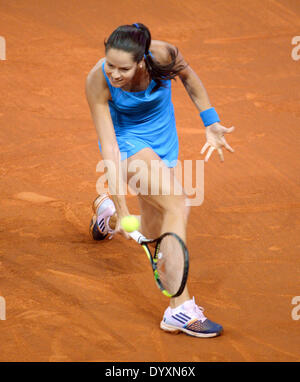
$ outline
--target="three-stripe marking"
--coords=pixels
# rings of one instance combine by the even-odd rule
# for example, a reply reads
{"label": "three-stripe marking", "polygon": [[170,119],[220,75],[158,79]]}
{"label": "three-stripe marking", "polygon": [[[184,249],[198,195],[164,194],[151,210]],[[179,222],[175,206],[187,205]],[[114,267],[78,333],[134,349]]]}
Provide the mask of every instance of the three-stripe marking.
{"label": "three-stripe marking", "polygon": [[102,232],[104,231],[105,227],[104,218],[102,218],[98,224],[99,227]]}
{"label": "three-stripe marking", "polygon": [[180,312],[180,313],[173,315],[172,316],[173,318],[183,324],[185,324],[192,318],[190,317],[185,314]]}

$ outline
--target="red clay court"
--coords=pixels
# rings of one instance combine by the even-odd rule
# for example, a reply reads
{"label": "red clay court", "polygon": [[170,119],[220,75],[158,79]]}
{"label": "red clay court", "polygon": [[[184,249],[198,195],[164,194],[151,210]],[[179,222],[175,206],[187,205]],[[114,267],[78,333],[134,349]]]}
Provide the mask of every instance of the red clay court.
{"label": "red clay court", "polygon": [[[292,59],[292,38],[300,35],[300,4],[298,0],[185,1],[171,0],[58,1],[11,0],[0,3],[0,35],[6,39],[6,60],[0,61],[0,172],[1,176],[0,221],[0,295],[6,300],[6,320],[0,321],[1,341],[0,361],[300,361],[300,320],[292,319],[292,298],[300,295],[300,226],[299,222],[300,192],[299,128],[300,120],[300,61]],[[104,54],[103,40],[119,25],[141,21],[150,28],[153,39],[164,40],[176,45],[203,82],[224,126],[235,126],[237,130],[227,138],[235,153],[225,152],[225,162],[221,163],[216,152],[205,166],[205,200],[201,206],[192,208],[188,232],[191,268],[188,289],[209,318],[223,325],[225,334],[213,339],[198,339],[181,334],[175,337],[160,330],[159,324],[168,301],[155,286],[146,256],[136,244],[121,237],[101,243],[91,241],[88,232],[92,202],[96,195],[97,164],[100,159],[96,134],[85,97],[84,85],[87,73]],[[180,159],[205,159],[199,153],[205,141],[205,130],[195,108],[179,79],[173,85],[173,95],[180,145]],[[132,213],[138,213],[136,198],[128,197]]]}

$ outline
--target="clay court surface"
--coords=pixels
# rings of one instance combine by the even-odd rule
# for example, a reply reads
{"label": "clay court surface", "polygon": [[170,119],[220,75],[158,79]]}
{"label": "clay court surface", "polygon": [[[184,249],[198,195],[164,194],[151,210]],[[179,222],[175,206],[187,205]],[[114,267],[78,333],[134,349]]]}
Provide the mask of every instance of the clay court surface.
{"label": "clay court surface", "polygon": [[[6,300],[6,320],[1,321],[0,361],[300,361],[300,320],[292,320],[292,297],[300,295],[300,227],[299,223],[300,191],[299,129],[300,117],[300,62],[292,59],[292,38],[300,34],[300,3],[296,0],[207,1],[151,0],[100,0],[71,1],[2,0],[0,4],[0,35],[6,38],[6,60],[0,61],[0,171],[1,175],[0,222],[0,294]],[[226,138],[236,153],[225,153],[225,163],[220,163],[216,152],[205,166],[205,199],[203,205],[192,208],[188,230],[188,243],[191,264],[189,282],[190,292],[209,318],[223,325],[224,335],[211,339],[198,339],[183,335],[171,335],[160,330],[159,324],[168,301],[155,286],[147,259],[142,249],[120,236],[102,243],[91,241],[88,232],[92,201],[96,196],[97,164],[100,159],[96,134],[85,97],[84,86],[87,73],[104,54],[103,40],[119,25],[141,21],[151,29],[153,39],[165,40],[176,45],[201,79],[225,126],[235,125],[236,131]],[[205,159],[199,153],[205,141],[204,130],[196,109],[179,79],[173,83],[173,96],[180,142],[180,159]],[[127,197],[131,212],[138,213],[136,197]]]}

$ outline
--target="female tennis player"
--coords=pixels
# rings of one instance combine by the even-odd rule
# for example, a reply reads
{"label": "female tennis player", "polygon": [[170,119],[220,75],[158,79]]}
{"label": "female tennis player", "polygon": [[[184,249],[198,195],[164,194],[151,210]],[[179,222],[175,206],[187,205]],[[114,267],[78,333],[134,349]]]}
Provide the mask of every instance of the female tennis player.
{"label": "female tennis player", "polygon": [[[205,127],[207,141],[201,150],[202,154],[208,149],[205,159],[207,161],[215,149],[219,153],[220,159],[224,161],[222,148],[233,151],[224,138],[224,134],[232,132],[234,128],[227,128],[221,125],[217,112],[211,105],[205,89],[198,76],[186,62],[176,47],[166,42],[151,39],[150,31],[145,25],[138,23],[117,27],[105,42],[105,57],[101,59],[88,74],[86,82],[86,94],[92,117],[97,133],[103,160],[114,164],[114,171],[109,165],[106,172],[111,198],[106,194],[100,194],[93,204],[94,213],[90,226],[90,232],[95,240],[102,240],[118,231],[128,238],[128,234],[121,229],[120,220],[124,217],[130,215],[125,198],[120,189],[127,180],[128,183],[135,172],[124,173],[123,163],[127,158],[127,169],[134,160],[146,164],[148,171],[139,173],[140,181],[146,184],[151,177],[151,163],[158,160],[170,174],[171,188],[166,196],[164,183],[160,180],[158,194],[138,195],[141,217],[141,231],[147,238],[155,238],[166,232],[174,232],[186,242],[186,229],[189,212],[185,202],[186,198],[183,188],[181,195],[174,191],[177,181],[174,172],[178,155],[178,140],[171,96],[171,80],[179,77],[197,109]],[[163,330],[171,332],[184,332],[195,337],[213,337],[222,333],[222,326],[207,319],[203,312],[203,308],[196,305],[194,297],[190,297],[187,286],[179,297],[170,299],[170,304],[164,313],[160,326]],[[117,223],[113,231],[108,222],[112,216],[117,216]]]}

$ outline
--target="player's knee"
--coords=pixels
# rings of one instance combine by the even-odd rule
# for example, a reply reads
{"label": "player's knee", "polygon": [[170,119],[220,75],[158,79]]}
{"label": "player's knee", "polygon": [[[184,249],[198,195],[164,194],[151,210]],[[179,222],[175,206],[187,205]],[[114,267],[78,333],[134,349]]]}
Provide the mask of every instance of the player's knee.
{"label": "player's knee", "polygon": [[166,212],[171,213],[178,216],[187,217],[189,213],[189,208],[186,203],[186,197],[183,195],[177,195],[179,196],[175,196],[169,197],[168,202],[163,206],[165,214]]}

